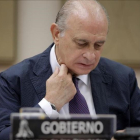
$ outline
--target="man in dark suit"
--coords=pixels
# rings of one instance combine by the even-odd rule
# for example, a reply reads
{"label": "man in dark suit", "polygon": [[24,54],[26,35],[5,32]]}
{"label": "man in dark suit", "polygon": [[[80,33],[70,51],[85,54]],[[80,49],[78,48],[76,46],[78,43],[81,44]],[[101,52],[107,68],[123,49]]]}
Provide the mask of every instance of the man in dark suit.
{"label": "man in dark suit", "polygon": [[56,23],[51,24],[51,31],[54,41],[54,42],[47,50],[40,54],[31,58],[25,60],[3,72],[0,75],[0,139],[8,139],[10,131],[10,114],[13,112],[18,112],[21,107],[41,107],[48,116],[49,117],[59,117],[59,113],[64,115],[72,113],[69,109],[70,103],[75,97],[78,92],[72,80],[73,76],[78,78],[78,87],[82,95],[86,102],[88,108],[89,114],[93,115],[98,114],[117,114],[117,130],[122,130],[129,126],[140,126],[140,91],[138,87],[134,72],[132,69],[120,64],[104,58],[100,58],[104,43],[105,43],[108,31],[108,20],[105,11],[100,4],[93,0],[85,1],[87,0],[77,1],[72,0],[65,3],[65,4],[59,12],[56,19]]}

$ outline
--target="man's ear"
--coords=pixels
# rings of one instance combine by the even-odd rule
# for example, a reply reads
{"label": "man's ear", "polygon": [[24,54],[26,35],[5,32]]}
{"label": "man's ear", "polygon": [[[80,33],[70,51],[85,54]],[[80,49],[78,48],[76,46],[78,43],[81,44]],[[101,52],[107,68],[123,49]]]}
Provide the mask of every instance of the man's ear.
{"label": "man's ear", "polygon": [[59,32],[60,34],[57,24],[53,23],[50,28],[54,42],[56,46],[59,45]]}

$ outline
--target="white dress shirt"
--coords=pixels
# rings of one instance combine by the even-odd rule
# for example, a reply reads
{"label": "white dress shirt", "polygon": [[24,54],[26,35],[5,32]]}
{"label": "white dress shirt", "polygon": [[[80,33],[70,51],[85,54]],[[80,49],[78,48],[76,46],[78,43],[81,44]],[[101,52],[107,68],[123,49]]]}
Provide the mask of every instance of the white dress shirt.
{"label": "white dress shirt", "polygon": [[[78,85],[80,91],[83,96],[84,96],[87,103],[89,110],[91,116],[92,114],[92,116],[96,114],[94,105],[93,100],[91,89],[90,78],[88,74],[86,75],[80,75],[76,77],[79,78]],[[47,115],[48,117],[53,118],[58,118],[59,116],[59,114],[63,114],[63,117],[67,117],[65,116],[69,115],[69,103],[65,104],[58,113],[57,111],[56,111],[52,109],[51,105],[44,97],[39,103],[40,106],[44,111]],[[50,55],[50,63],[52,70],[52,72],[54,72],[56,67],[60,68],[60,66],[57,61],[55,51],[55,45],[54,45],[51,50]]]}

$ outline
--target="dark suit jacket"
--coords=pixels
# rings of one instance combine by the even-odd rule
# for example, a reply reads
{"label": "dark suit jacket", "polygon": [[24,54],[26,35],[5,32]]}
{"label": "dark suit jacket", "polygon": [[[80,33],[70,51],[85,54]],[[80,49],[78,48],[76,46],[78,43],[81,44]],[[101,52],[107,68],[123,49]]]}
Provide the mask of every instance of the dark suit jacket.
{"label": "dark suit jacket", "polygon": [[[102,57],[97,67],[90,73],[91,86],[92,90],[92,94],[96,112],[98,114],[117,114],[117,129],[123,129],[129,126],[140,126],[140,91],[137,85],[137,81],[136,80],[135,75],[132,69],[120,64]],[[8,139],[9,135],[10,127],[10,114],[13,112],[18,112],[21,107],[33,107],[38,106],[39,101],[45,96],[46,90],[46,80],[52,75],[52,70],[50,64],[50,51],[53,43],[47,50],[40,54],[31,58],[25,60],[13,66],[0,74],[0,132],[1,130],[0,136],[0,140]]]}

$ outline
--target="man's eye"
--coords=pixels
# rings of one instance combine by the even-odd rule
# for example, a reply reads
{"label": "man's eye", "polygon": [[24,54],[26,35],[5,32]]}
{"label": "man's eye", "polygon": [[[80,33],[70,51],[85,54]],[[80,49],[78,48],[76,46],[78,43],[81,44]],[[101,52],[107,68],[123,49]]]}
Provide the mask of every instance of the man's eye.
{"label": "man's eye", "polygon": [[94,48],[97,50],[99,50],[100,49],[102,45],[98,44],[95,44]]}
{"label": "man's eye", "polygon": [[80,46],[84,46],[82,47],[89,45],[86,43],[76,43]]}

